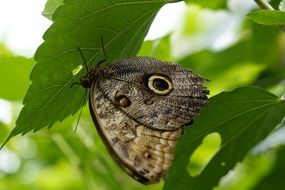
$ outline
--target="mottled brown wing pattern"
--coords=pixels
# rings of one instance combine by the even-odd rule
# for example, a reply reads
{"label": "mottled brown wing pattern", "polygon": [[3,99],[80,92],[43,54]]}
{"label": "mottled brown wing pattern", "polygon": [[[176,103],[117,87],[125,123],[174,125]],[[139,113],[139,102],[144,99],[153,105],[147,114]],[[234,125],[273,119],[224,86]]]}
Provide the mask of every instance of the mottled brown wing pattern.
{"label": "mottled brown wing pattern", "polygon": [[137,180],[145,184],[154,183],[158,181],[167,174],[167,172],[172,162],[176,142],[181,133],[181,127],[174,131],[166,131],[156,130],[142,125],[130,118],[125,114],[103,94],[101,90],[96,87],[95,83],[91,89],[90,98],[90,111],[97,128],[101,137],[104,141],[108,149],[114,158],[125,171],[131,176]]}
{"label": "mottled brown wing pattern", "polygon": [[[123,95],[127,97],[131,103],[129,106],[120,108],[123,112],[131,118],[146,126],[154,129],[167,130],[175,130],[188,123],[197,115],[201,107],[206,105],[208,92],[203,85],[205,80],[188,69],[185,69],[177,64],[165,63],[153,58],[145,57],[138,58],[133,58],[125,60],[120,60],[108,66],[105,73],[105,77],[99,80],[98,87],[110,101],[116,104],[116,97]],[[157,95],[145,86],[145,76],[157,74],[169,77],[172,81],[173,85],[173,90],[167,95]]]}
{"label": "mottled brown wing pattern", "polygon": [[90,97],[90,111],[97,128],[102,138],[113,156],[124,170],[137,180],[145,184],[154,183],[158,181],[165,176],[172,162],[175,145],[182,132],[182,128],[194,119],[197,115],[201,107],[206,105],[208,91],[203,87],[204,79],[191,71],[183,68],[179,65],[160,61],[153,58],[145,57],[136,57],[134,58],[119,60],[104,68],[95,68],[91,70],[87,77],[82,79],[83,83],[92,81]]}

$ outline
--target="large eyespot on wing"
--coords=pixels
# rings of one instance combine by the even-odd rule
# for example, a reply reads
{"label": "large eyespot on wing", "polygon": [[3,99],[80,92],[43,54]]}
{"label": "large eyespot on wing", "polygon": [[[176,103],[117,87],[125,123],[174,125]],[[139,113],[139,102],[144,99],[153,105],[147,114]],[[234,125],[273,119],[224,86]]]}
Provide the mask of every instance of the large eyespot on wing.
{"label": "large eyespot on wing", "polygon": [[153,91],[154,93],[158,95],[162,95],[164,96],[170,94],[173,89],[174,88],[172,80],[166,75],[162,74],[158,74],[152,73],[154,74],[148,74],[143,78],[146,87]]}
{"label": "large eyespot on wing", "polygon": [[[105,97],[103,93],[94,85],[92,85],[89,102],[90,111],[98,132],[110,153],[120,166],[131,176],[138,181],[145,184],[155,183],[162,179],[166,174],[172,162],[176,142],[181,134],[181,129],[174,131],[164,131],[152,129],[144,126],[133,120],[127,116],[118,108],[118,104],[115,104]],[[118,103],[126,101],[125,97],[118,95]],[[127,104],[123,103],[121,104],[125,105]]]}
{"label": "large eyespot on wing", "polygon": [[[175,130],[185,125],[194,119],[199,114],[200,108],[207,104],[207,97],[208,91],[203,85],[206,80],[189,70],[184,68],[180,65],[171,63],[162,62],[153,58],[137,57],[135,58],[120,60],[108,66],[108,71],[98,86],[106,97],[115,104],[117,104],[119,109],[134,120],[143,125],[154,129],[165,130]],[[118,94],[123,95],[124,99],[129,100],[130,104],[117,103],[116,95]]]}

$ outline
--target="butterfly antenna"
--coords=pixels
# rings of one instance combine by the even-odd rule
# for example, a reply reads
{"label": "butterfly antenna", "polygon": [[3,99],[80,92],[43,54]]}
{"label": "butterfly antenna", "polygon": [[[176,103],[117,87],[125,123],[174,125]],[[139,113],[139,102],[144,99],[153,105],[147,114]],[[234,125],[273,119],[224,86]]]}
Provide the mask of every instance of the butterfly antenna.
{"label": "butterfly antenna", "polygon": [[104,59],[98,62],[97,65],[98,66],[107,60],[106,52],[105,51],[104,44],[103,35],[101,35],[101,39],[100,39],[102,51],[103,51]]}
{"label": "butterfly antenna", "polygon": [[83,101],[81,109],[77,120],[75,130],[74,128],[74,133],[75,133],[78,127],[79,123],[83,110],[86,100],[87,94],[88,89],[87,91],[86,89],[85,94],[83,98]]}
{"label": "butterfly antenna", "polygon": [[89,73],[89,70],[87,66],[87,63],[83,54],[80,48],[77,47],[77,49],[79,52],[83,60],[85,68],[86,68],[87,73]]}
{"label": "butterfly antenna", "polygon": [[104,56],[104,59],[107,60],[107,58],[104,46],[104,42],[103,35],[101,35],[101,45]]}

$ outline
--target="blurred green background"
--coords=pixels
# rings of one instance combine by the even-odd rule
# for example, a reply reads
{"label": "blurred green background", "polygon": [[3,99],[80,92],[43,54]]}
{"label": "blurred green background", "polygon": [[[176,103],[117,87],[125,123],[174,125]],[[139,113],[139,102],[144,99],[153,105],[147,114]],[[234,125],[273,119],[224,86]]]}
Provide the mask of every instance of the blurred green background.
{"label": "blurred green background", "polygon": [[[161,34],[149,36],[143,44],[138,54],[142,56],[152,56],[162,60],[177,62],[209,79],[208,87],[211,92],[210,96],[245,85],[256,85],[267,89],[279,96],[285,91],[285,36],[278,27],[257,25],[245,16],[251,10],[257,8],[253,1],[241,1],[229,0],[226,9],[207,9],[196,4],[179,3],[180,15],[171,29]],[[69,190],[85,189],[89,190],[122,189],[126,190],[137,189],[162,189],[163,183],[147,186],[141,185],[128,176],[114,163],[100,139],[91,120],[87,106],[86,105],[76,131],[75,130],[78,114],[70,117],[57,124],[51,129],[45,129],[35,134],[14,137],[0,152],[0,190],[12,189],[33,190]],[[29,74],[35,62],[28,56],[20,55],[2,41],[0,49],[0,143],[4,140],[15,125],[15,121],[22,106],[21,103],[29,84]],[[285,134],[284,126],[277,130],[271,136],[253,150],[249,156],[239,164],[224,178],[220,182],[218,189],[229,190],[263,189],[267,183],[262,180],[266,176],[274,175],[273,168],[284,168],[284,164],[278,158],[284,154]],[[221,143],[218,135],[212,134],[205,138],[203,143],[190,158],[189,172],[194,175],[198,173],[215,152]],[[164,21],[159,19],[156,25]],[[167,14],[161,17],[167,18]],[[39,13],[38,17],[42,17]]]}

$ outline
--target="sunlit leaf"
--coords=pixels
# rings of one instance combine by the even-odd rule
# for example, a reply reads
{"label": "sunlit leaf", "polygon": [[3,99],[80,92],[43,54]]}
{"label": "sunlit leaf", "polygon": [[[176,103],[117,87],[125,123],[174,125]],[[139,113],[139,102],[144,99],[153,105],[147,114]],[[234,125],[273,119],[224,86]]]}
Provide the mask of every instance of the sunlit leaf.
{"label": "sunlit leaf", "polygon": [[44,12],[43,10],[42,15],[49,19],[50,20],[52,20],[52,16],[54,12],[59,6],[63,4],[64,0],[48,0],[45,5]]}
{"label": "sunlit leaf", "polygon": [[252,154],[247,155],[245,159],[244,158],[242,162],[239,162],[229,174],[221,179],[219,183],[219,186],[214,190],[251,190],[254,185],[255,185],[256,181],[259,181],[270,169],[274,161],[272,158],[272,154],[270,152],[266,152],[258,155],[250,155]]}
{"label": "sunlit leaf", "polygon": [[[5,124],[0,121],[0,130],[1,134],[7,134],[7,129],[5,125]],[[0,138],[1,141],[4,140],[4,136],[1,135]]]}
{"label": "sunlit leaf", "polygon": [[132,1],[126,0],[115,1],[105,0],[100,1],[86,0],[66,0],[64,5],[60,6],[53,15],[53,19],[54,23],[44,35],[45,42],[38,49],[35,56],[37,63],[30,76],[32,83],[28,90],[23,102],[24,106],[17,120],[16,126],[10,134],[8,139],[20,133],[24,134],[32,130],[36,131],[44,127],[51,126],[56,122],[62,120],[71,114],[73,114],[81,107],[86,90],[79,85],[71,87],[72,84],[79,81],[79,78],[86,74],[86,70],[82,70],[74,76],[72,71],[84,62],[77,49],[77,47],[81,49],[89,67],[94,65],[103,59],[101,43],[101,38],[103,35],[104,45],[109,63],[116,58],[116,59],[135,55],[139,48],[157,12],[167,2],[163,0],[158,1],[154,0],[141,1],[133,0]]}
{"label": "sunlit leaf", "polygon": [[200,5],[201,7],[215,9],[225,9],[227,6],[227,0],[217,0],[213,1],[203,0],[186,0],[187,3],[194,3]]}
{"label": "sunlit leaf", "polygon": [[284,12],[285,10],[285,0],[282,0],[279,5],[279,10]]}
{"label": "sunlit leaf", "polygon": [[4,44],[0,43],[0,56],[13,56],[12,52],[8,50]]}
{"label": "sunlit leaf", "polygon": [[285,146],[282,146],[278,147],[275,157],[276,159],[274,165],[271,170],[269,174],[265,176],[264,177],[253,189],[254,190],[263,190],[274,189],[278,190],[285,189],[285,184],[284,180],[285,172],[285,164],[284,160],[285,154]]}
{"label": "sunlit leaf", "polygon": [[280,25],[285,24],[285,12],[281,11],[273,10],[259,10],[252,12],[247,15],[247,16],[253,20],[257,23],[265,25]]}
{"label": "sunlit leaf", "polygon": [[[221,177],[227,174],[237,163],[243,159],[250,149],[266,137],[272,131],[285,115],[285,102],[280,100],[278,97],[262,89],[253,87],[243,87],[230,92],[225,92],[211,98],[208,108],[202,110],[200,117],[195,120],[193,125],[188,128],[178,143],[174,161],[165,184],[164,189],[168,190],[173,189],[185,190],[192,189],[198,190],[211,189],[217,185]],[[206,166],[200,175],[194,177],[189,175],[187,168],[190,157],[203,140],[205,136],[214,132],[218,133],[221,137],[222,141],[221,147],[210,162]]]}
{"label": "sunlit leaf", "polygon": [[[279,62],[282,56],[282,51],[276,51],[276,47],[278,47],[279,40],[278,35],[280,32],[278,28],[271,27],[267,27],[263,25],[259,25],[255,23],[250,23],[250,35],[246,36],[233,46],[219,52],[204,50],[191,55],[178,62],[181,64],[194,70],[211,81],[208,85],[213,95],[221,92],[225,90],[231,90],[237,87],[251,84],[259,77],[258,85],[266,88],[269,85],[277,83],[284,78],[285,74],[284,67]],[[271,75],[276,75],[276,79],[272,77]],[[261,56],[262,52],[266,52]],[[261,47],[260,43],[264,44]],[[263,75],[261,76],[262,71]]]}
{"label": "sunlit leaf", "polygon": [[153,41],[145,41],[140,49],[140,50],[137,55],[138,56],[147,56],[154,57],[161,60],[168,61],[173,61],[174,57],[173,59],[171,50],[170,41],[170,36],[166,36]]}
{"label": "sunlit leaf", "polygon": [[9,100],[19,100],[23,99],[27,89],[30,82],[28,78],[28,76],[31,71],[32,67],[34,63],[34,60],[22,57],[18,57],[14,56],[10,55],[12,56],[0,56],[0,87],[1,85],[0,92],[0,98],[6,99]]}

